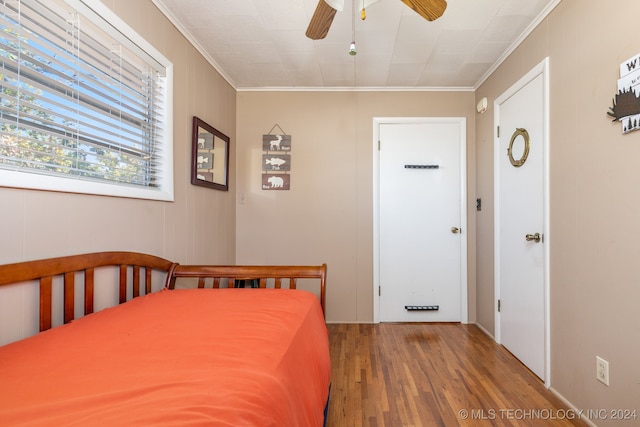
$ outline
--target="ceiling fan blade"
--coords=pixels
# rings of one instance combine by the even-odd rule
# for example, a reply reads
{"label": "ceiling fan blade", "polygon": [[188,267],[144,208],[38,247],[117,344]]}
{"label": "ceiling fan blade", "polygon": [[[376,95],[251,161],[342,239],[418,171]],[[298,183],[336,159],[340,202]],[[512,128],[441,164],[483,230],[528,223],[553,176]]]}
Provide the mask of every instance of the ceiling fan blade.
{"label": "ceiling fan blade", "polygon": [[432,21],[437,19],[443,15],[446,9],[447,4],[445,0],[402,0],[405,4],[411,8],[428,21]]}
{"label": "ceiling fan blade", "polygon": [[324,0],[318,0],[318,4],[307,29],[306,34],[307,37],[313,40],[317,40],[325,38],[330,28],[335,15],[337,11],[326,3]]}

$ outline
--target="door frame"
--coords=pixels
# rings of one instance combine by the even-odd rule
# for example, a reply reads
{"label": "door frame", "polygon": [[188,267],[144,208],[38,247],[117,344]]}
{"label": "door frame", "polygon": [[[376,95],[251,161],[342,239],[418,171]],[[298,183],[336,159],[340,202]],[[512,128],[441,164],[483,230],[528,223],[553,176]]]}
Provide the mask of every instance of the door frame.
{"label": "door frame", "polygon": [[380,220],[379,178],[380,174],[379,141],[380,125],[387,124],[414,124],[437,123],[458,123],[460,127],[460,172],[461,176],[460,183],[460,222],[462,231],[460,235],[460,263],[460,283],[461,323],[468,324],[468,285],[467,262],[467,234],[468,230],[467,213],[467,144],[466,117],[373,117],[373,139],[372,143],[373,157],[373,323],[380,323],[380,238],[379,234]]}
{"label": "door frame", "polygon": [[498,308],[498,301],[500,297],[500,269],[501,265],[500,252],[500,166],[500,156],[505,154],[499,151],[500,143],[497,131],[500,121],[500,107],[504,102],[538,76],[542,75],[543,83],[543,164],[542,168],[543,180],[543,261],[544,327],[544,380],[546,387],[550,387],[550,249],[551,236],[549,222],[550,217],[549,188],[549,125],[550,120],[549,111],[549,61],[548,56],[533,68],[494,101],[494,265],[495,339],[497,343],[501,344],[501,317]]}

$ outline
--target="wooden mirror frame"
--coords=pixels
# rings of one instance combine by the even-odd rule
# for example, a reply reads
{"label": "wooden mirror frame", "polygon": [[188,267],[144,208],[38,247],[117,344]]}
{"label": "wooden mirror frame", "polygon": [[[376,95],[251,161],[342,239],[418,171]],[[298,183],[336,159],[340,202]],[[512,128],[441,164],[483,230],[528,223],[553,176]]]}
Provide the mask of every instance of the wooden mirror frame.
{"label": "wooden mirror frame", "polygon": [[199,118],[194,116],[193,120],[192,143],[192,163],[191,184],[224,191],[228,191],[229,175],[229,166],[230,138]]}

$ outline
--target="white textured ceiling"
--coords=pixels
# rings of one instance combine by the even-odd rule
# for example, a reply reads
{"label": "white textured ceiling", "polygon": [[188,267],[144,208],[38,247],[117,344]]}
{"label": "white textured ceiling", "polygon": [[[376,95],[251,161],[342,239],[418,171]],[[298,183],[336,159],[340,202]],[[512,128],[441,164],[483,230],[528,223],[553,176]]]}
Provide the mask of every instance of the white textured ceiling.
{"label": "white textured ceiling", "polygon": [[[152,0],[236,89],[334,89],[338,88],[407,89],[474,89],[560,0],[448,0],[448,7],[440,19],[429,23],[399,0],[382,0],[366,8],[367,20],[361,21],[358,10],[353,20],[352,1],[346,0],[344,11],[337,13],[327,37],[313,42],[304,35],[318,0]],[[358,54],[353,57],[347,53],[354,32]]]}

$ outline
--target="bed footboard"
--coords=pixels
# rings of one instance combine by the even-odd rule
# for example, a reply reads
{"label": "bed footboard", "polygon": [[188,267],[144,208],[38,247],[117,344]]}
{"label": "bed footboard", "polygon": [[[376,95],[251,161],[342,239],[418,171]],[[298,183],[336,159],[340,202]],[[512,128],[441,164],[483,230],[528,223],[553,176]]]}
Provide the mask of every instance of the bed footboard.
{"label": "bed footboard", "polygon": [[209,286],[213,288],[226,287],[234,288],[238,281],[255,281],[259,288],[266,288],[270,282],[273,287],[278,289],[284,286],[290,289],[296,289],[298,279],[318,279],[320,288],[320,303],[324,315],[325,311],[325,291],[327,264],[316,266],[248,266],[236,265],[220,266],[198,265],[178,265],[173,269],[171,278],[168,284],[169,289],[175,289],[176,279],[183,278],[197,279],[199,289]]}

